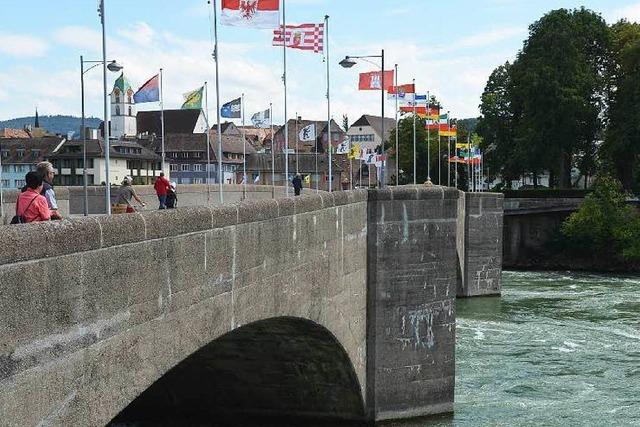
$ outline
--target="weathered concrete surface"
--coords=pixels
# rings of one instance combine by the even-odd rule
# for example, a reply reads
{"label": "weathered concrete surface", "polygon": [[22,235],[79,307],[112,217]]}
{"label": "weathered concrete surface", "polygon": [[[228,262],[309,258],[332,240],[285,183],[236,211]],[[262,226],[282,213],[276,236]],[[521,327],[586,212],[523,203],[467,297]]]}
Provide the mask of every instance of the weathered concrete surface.
{"label": "weathered concrete surface", "polygon": [[380,420],[418,416],[453,411],[455,376],[454,350],[455,340],[456,252],[457,190],[443,187],[407,187],[387,188],[369,193],[368,266],[367,368],[368,374],[367,394],[368,414],[371,419]]}
{"label": "weathered concrete surface", "polygon": [[503,195],[499,193],[462,193],[458,203],[458,216],[457,245],[459,268],[457,292],[457,296],[462,297],[497,295],[501,294],[503,206]]}
{"label": "weathered concrete surface", "polygon": [[306,196],[294,199],[247,202],[234,206],[189,208],[172,211],[89,218],[45,224],[31,224],[0,228],[0,410],[3,425],[104,425],[171,368],[227,332],[266,319],[286,317],[306,319],[333,336],[347,354],[362,391],[366,386],[365,358],[366,262],[366,191],[338,195]]}

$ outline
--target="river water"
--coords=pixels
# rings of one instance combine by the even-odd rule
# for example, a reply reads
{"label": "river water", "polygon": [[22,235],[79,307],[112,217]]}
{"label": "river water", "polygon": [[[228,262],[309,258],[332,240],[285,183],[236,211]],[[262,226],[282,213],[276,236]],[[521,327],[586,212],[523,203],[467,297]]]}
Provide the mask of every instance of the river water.
{"label": "river water", "polygon": [[456,389],[455,416],[415,425],[436,426],[613,426],[640,425],[640,277],[618,276],[562,272],[503,272],[503,295],[499,298],[462,299],[457,301]]}

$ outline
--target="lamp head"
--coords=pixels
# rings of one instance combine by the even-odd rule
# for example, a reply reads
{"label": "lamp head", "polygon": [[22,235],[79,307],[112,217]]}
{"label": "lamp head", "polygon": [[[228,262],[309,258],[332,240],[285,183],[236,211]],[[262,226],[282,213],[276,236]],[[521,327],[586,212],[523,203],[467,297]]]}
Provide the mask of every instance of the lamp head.
{"label": "lamp head", "polygon": [[350,68],[352,67],[357,63],[348,57],[350,56],[346,56],[343,60],[339,62],[339,66],[340,65],[344,68]]}
{"label": "lamp head", "polygon": [[123,66],[119,64],[114,60],[114,61],[109,62],[107,65],[107,69],[112,72],[117,72],[123,69]]}

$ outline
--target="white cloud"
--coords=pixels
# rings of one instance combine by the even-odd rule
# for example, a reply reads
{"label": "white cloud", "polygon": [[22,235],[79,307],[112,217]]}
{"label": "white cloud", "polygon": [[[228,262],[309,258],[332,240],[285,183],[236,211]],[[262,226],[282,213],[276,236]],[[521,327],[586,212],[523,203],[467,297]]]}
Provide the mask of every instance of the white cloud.
{"label": "white cloud", "polygon": [[640,22],[640,3],[637,3],[613,10],[605,15],[606,20],[610,23],[616,22],[621,19],[625,19],[631,22]]}
{"label": "white cloud", "polygon": [[102,41],[100,32],[86,27],[78,26],[67,26],[54,31],[53,36],[54,41],[67,46],[85,50],[87,52],[96,52],[101,51]]}
{"label": "white cloud", "polygon": [[9,55],[20,57],[40,57],[44,55],[48,47],[45,41],[33,36],[17,34],[0,34],[0,52]]}
{"label": "white cloud", "polygon": [[145,22],[138,22],[125,29],[118,30],[118,34],[134,43],[141,45],[150,45],[153,41],[155,35],[155,31]]}

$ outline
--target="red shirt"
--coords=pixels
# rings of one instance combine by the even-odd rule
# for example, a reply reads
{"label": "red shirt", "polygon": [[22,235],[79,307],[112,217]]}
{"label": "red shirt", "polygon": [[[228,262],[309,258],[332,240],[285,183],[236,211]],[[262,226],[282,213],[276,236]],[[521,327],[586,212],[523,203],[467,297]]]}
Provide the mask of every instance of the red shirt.
{"label": "red shirt", "polygon": [[156,181],[154,185],[155,190],[157,195],[160,196],[166,196],[168,192],[169,186],[170,188],[170,183],[166,177],[159,177]]}
{"label": "red shirt", "polygon": [[16,214],[24,216],[27,223],[41,221],[47,221],[51,219],[51,215],[47,200],[44,196],[41,195],[31,188],[27,188],[27,190],[19,194],[16,205]]}

